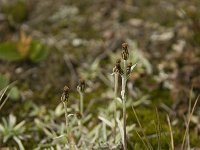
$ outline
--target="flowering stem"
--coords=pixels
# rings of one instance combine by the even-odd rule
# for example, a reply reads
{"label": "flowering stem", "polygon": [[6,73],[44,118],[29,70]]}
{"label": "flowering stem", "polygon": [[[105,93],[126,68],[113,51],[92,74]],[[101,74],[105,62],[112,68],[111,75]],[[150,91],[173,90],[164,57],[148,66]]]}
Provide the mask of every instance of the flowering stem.
{"label": "flowering stem", "polygon": [[82,91],[78,90],[79,91],[80,99],[80,107],[79,105],[80,109],[79,107],[80,111],[79,109],[81,116],[81,118],[79,120],[79,127],[81,135],[82,135],[83,131],[82,128],[83,130],[82,126],[83,128],[83,119],[82,121],[83,116],[83,112],[84,102],[83,103],[84,99],[84,93]]}
{"label": "flowering stem", "polygon": [[126,88],[127,76],[126,70],[127,66],[127,60],[124,60],[124,74],[122,76],[122,89],[121,93],[123,105],[123,131],[124,129],[123,138],[123,149],[126,150],[127,150],[127,142],[126,127],[126,94],[125,96],[126,92]]}
{"label": "flowering stem", "polygon": [[80,96],[80,112],[82,116],[83,114],[83,106],[84,108],[83,104],[84,106],[83,99],[84,101],[84,96],[83,92],[79,92]]}
{"label": "flowering stem", "polygon": [[65,119],[67,132],[67,138],[69,134],[68,118],[67,107],[67,102],[65,101],[63,101],[63,104],[65,112]]}
{"label": "flowering stem", "polygon": [[114,99],[115,103],[114,118],[115,123],[114,130],[114,144],[116,141],[116,133],[117,123],[116,119],[117,115],[117,97],[118,85],[118,81],[119,75],[120,74],[116,73],[114,75]]}

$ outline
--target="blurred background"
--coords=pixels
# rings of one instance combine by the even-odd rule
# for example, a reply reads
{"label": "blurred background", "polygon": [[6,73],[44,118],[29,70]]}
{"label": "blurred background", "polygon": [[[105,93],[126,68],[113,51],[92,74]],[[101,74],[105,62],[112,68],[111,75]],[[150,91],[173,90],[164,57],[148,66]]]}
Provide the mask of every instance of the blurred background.
{"label": "blurred background", "polygon": [[[106,101],[111,96],[113,85],[109,82],[113,80],[110,76],[116,60],[120,56],[122,43],[127,42],[129,46],[130,56],[130,61],[138,64],[135,71],[131,75],[128,84],[128,89],[129,97],[134,100],[144,100],[139,108],[139,117],[143,116],[140,121],[145,123],[149,121],[145,116],[156,111],[152,108],[156,107],[160,110],[159,114],[161,115],[167,112],[172,118],[177,128],[184,128],[184,123],[179,122],[179,118],[183,119],[183,115],[187,114],[188,109],[189,97],[193,99],[199,94],[200,86],[200,0],[194,0],[190,1],[186,0],[102,0],[95,1],[91,0],[47,0],[43,1],[39,0],[0,0],[0,90],[11,84],[9,98],[3,107],[0,112],[0,119],[4,117],[6,118],[11,114],[16,117],[18,121],[26,120],[29,131],[22,133],[29,136],[22,138],[26,144],[30,142],[31,136],[36,135],[37,138],[32,142],[33,148],[43,138],[42,134],[33,133],[36,129],[32,129],[31,121],[40,116],[45,115],[48,109],[54,109],[60,102],[60,98],[63,88],[66,84],[70,87],[72,94],[72,98],[76,99],[76,88],[79,78],[84,78],[87,82],[89,98],[86,103],[90,104],[90,101],[100,96],[102,99],[96,102],[104,106]],[[200,109],[198,104],[192,122],[192,135],[193,139],[192,143],[194,146],[198,145],[200,126],[199,121]],[[4,142],[1,140],[0,145],[7,146],[15,145],[13,141]],[[179,136],[175,137],[175,141],[180,144],[180,132]],[[36,106],[41,112],[34,114]],[[148,111],[142,112],[143,108],[147,108]]]}

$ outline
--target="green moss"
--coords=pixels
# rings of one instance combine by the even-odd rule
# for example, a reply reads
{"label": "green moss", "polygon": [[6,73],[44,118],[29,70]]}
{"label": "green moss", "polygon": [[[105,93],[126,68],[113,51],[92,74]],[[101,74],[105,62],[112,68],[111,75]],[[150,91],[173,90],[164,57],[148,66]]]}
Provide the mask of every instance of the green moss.
{"label": "green moss", "polygon": [[190,143],[191,147],[200,147],[200,145],[199,140],[200,142],[200,137],[197,137],[199,136],[195,134],[197,133],[191,132],[190,133]]}
{"label": "green moss", "polygon": [[154,105],[158,105],[162,103],[167,104],[165,105],[171,106],[173,101],[172,100],[170,93],[170,91],[165,89],[159,89],[152,91],[150,95],[151,95],[151,98]]}
{"label": "green moss", "polygon": [[[158,131],[158,119],[157,117],[155,108],[147,107],[141,107],[143,106],[136,108],[136,113],[144,131],[148,139],[152,146],[153,148],[158,147],[158,143],[160,143],[160,147],[164,149],[169,149],[170,142],[169,129],[166,119],[166,115],[167,115],[165,112],[161,111],[158,112],[159,118],[160,131],[159,129]],[[133,143],[138,143],[143,144],[142,142],[136,133],[136,132],[133,132],[133,139],[132,137]],[[131,115],[129,119],[129,123],[134,122],[137,124],[136,117],[135,119],[134,115]],[[136,128],[137,132],[143,137],[144,138],[143,134],[141,130],[138,125],[136,126],[139,128]],[[158,137],[160,134],[160,142],[158,142]]]}

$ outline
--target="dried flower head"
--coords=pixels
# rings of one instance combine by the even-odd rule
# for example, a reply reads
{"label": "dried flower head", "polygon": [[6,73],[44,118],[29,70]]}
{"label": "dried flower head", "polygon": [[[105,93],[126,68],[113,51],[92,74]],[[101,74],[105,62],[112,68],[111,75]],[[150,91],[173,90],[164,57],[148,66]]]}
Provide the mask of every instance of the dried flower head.
{"label": "dried flower head", "polygon": [[84,79],[80,79],[79,83],[77,87],[78,91],[83,92],[85,91],[86,85],[85,80]]}
{"label": "dried flower head", "polygon": [[130,74],[131,72],[132,63],[130,62],[127,66],[127,74]]}
{"label": "dried flower head", "polygon": [[61,98],[61,101],[64,102],[68,101],[69,97],[69,88],[66,86],[64,86],[63,91]]}
{"label": "dried flower head", "polygon": [[126,42],[122,44],[122,49],[127,49],[128,48],[128,44]]}
{"label": "dried flower head", "polygon": [[128,48],[128,44],[127,43],[123,43],[122,46],[122,53],[121,54],[123,59],[126,60],[128,59],[129,55]]}
{"label": "dried flower head", "polygon": [[119,73],[121,76],[123,73],[123,71],[120,64],[121,62],[121,60],[119,59],[117,59],[115,67],[113,69],[113,73]]}
{"label": "dried flower head", "polygon": [[78,111],[76,112],[76,116],[79,120],[80,119],[82,118],[82,114]]}

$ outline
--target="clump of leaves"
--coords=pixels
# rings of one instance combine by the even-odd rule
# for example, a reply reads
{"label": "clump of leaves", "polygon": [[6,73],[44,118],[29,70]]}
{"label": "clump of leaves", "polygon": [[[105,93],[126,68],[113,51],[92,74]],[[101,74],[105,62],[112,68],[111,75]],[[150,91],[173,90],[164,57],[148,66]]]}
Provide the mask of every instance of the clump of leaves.
{"label": "clump of leaves", "polygon": [[2,123],[0,123],[0,134],[3,135],[0,139],[5,143],[9,140],[11,139],[15,141],[17,144],[20,150],[24,150],[25,149],[22,143],[22,139],[23,139],[21,135],[25,132],[26,128],[25,127],[25,121],[21,121],[21,122],[17,124],[17,120],[15,116],[11,114],[10,114],[8,119],[7,121],[4,117],[2,120]]}
{"label": "clump of leaves", "polygon": [[[132,65],[132,63],[127,64],[127,62],[129,55],[127,42],[122,45],[122,57],[124,61],[124,65],[123,70],[120,65],[121,61],[119,59],[116,65],[113,70],[115,75],[120,76],[121,74],[122,82],[122,86],[121,97],[123,98],[118,98],[117,89],[118,86],[115,85],[115,95],[115,99],[113,103],[108,104],[108,109],[104,110],[99,108],[100,109],[98,118],[101,122],[97,125],[92,125],[90,120],[92,119],[89,114],[84,114],[84,94],[86,86],[86,81],[81,79],[77,87],[80,97],[79,110],[73,109],[69,110],[72,106],[69,107],[68,103],[70,99],[69,93],[69,88],[65,85],[61,99],[65,111],[66,131],[62,131],[62,134],[59,136],[54,136],[58,134],[49,133],[46,129],[46,134],[50,135],[50,138],[53,138],[53,143],[52,141],[51,146],[56,146],[56,144],[64,144],[61,146],[65,146],[65,149],[76,149],[80,147],[82,149],[122,149],[127,150],[127,137],[128,133],[134,129],[135,123],[127,127],[126,120],[126,114],[127,100],[125,95],[126,83],[130,74],[133,70],[136,65]],[[117,106],[113,107],[113,104],[117,105],[117,99],[121,102],[124,111],[117,111]],[[86,118],[89,118],[87,122],[90,122],[89,124],[85,123]],[[36,122],[38,125],[42,125],[38,121]],[[116,81],[115,79],[115,84],[118,82],[118,77]],[[120,120],[121,112],[123,117]],[[44,129],[43,125],[39,128]],[[114,119],[113,114],[114,110],[115,112]],[[116,127],[118,123],[119,128]]]}
{"label": "clump of leaves", "polygon": [[8,61],[16,61],[29,60],[36,63],[41,61],[43,60],[48,56],[49,50],[46,45],[39,41],[40,40],[36,40],[32,39],[32,37],[27,35],[22,31],[20,34],[19,40],[16,42],[7,41],[7,42],[0,43],[0,59]]}

